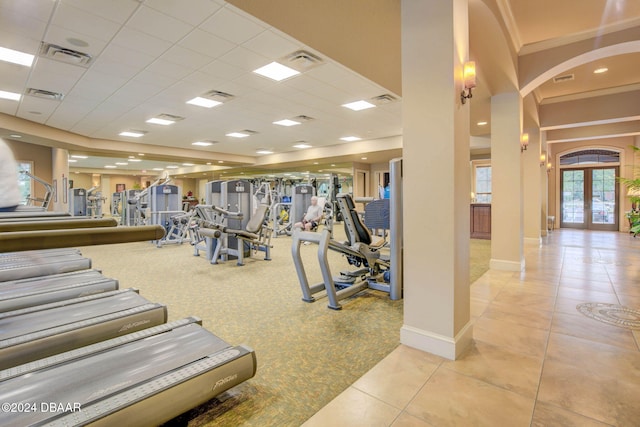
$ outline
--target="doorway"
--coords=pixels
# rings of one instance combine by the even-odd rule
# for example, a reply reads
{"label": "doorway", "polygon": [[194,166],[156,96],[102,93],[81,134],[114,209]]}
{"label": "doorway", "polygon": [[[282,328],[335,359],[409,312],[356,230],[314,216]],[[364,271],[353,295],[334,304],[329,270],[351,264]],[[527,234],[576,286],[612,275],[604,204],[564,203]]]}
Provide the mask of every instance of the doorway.
{"label": "doorway", "polygon": [[561,170],[561,227],[594,230],[619,231],[618,216],[618,187],[616,180],[619,168],[613,167],[565,168]]}

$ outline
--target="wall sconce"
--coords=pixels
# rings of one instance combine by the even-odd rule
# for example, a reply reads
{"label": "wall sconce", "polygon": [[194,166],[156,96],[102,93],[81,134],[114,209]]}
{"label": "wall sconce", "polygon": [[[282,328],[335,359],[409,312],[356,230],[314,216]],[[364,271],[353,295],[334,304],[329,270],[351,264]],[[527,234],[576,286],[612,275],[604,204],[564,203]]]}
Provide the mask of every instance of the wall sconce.
{"label": "wall sconce", "polygon": [[461,93],[461,103],[464,104],[466,103],[466,99],[472,98],[472,88],[476,88],[476,76],[475,61],[469,61],[464,64],[463,71],[463,90]]}
{"label": "wall sconce", "polygon": [[549,161],[546,165],[547,173],[551,173],[549,172],[553,169],[552,167],[552,163],[550,162]]}
{"label": "wall sconce", "polygon": [[521,136],[520,142],[521,148],[521,152],[527,150],[527,147],[529,143],[529,137],[528,133],[523,133]]}
{"label": "wall sconce", "polygon": [[546,160],[546,154],[544,153],[543,152],[540,156],[540,167],[545,166]]}

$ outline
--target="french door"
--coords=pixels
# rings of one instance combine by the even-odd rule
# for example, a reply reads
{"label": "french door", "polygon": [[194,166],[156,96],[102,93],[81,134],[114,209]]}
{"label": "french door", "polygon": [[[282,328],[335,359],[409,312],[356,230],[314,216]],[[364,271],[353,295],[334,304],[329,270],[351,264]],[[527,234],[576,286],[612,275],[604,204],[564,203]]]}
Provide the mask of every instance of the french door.
{"label": "french door", "polygon": [[618,186],[615,179],[618,175],[618,167],[609,167],[607,168],[580,168],[562,169],[561,178],[561,221],[560,226],[566,228],[572,228],[615,231],[619,231],[618,216]]}

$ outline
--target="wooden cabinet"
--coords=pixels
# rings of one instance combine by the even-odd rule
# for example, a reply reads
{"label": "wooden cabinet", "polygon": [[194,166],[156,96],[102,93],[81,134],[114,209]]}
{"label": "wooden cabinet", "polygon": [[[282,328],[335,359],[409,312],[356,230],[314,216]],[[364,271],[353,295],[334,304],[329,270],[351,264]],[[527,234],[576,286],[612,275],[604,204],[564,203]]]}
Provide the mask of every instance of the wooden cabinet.
{"label": "wooden cabinet", "polygon": [[471,238],[486,239],[491,239],[491,204],[485,204],[477,203],[470,205],[470,232]]}

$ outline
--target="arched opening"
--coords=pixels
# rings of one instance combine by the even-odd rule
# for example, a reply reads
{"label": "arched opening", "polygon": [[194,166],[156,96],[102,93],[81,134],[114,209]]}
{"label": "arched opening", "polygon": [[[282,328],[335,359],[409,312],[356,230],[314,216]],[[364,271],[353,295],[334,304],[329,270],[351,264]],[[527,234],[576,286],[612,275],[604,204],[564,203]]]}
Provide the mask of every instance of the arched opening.
{"label": "arched opening", "polygon": [[619,231],[619,186],[617,181],[620,171],[620,151],[608,149],[591,148],[562,153],[558,156],[560,209],[560,227],[581,229],[615,231]]}

